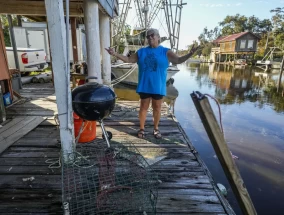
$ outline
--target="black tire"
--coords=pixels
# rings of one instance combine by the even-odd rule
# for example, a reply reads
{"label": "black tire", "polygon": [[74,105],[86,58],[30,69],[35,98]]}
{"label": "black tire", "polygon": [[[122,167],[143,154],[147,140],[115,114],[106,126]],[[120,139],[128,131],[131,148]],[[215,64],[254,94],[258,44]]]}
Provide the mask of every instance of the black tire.
{"label": "black tire", "polygon": [[[111,140],[112,138],[112,133],[109,131],[107,131],[108,139]],[[102,138],[105,139],[104,133],[103,135],[102,133]]]}

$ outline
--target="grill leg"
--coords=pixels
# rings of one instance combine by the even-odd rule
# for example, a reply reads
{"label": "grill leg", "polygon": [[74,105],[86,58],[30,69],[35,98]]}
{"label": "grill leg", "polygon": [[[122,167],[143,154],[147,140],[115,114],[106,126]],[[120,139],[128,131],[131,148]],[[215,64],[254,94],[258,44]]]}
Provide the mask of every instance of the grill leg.
{"label": "grill leg", "polygon": [[110,148],[110,144],[108,135],[104,127],[104,124],[102,120],[99,121],[99,122],[103,133],[105,137],[105,139],[107,143],[108,148]]}

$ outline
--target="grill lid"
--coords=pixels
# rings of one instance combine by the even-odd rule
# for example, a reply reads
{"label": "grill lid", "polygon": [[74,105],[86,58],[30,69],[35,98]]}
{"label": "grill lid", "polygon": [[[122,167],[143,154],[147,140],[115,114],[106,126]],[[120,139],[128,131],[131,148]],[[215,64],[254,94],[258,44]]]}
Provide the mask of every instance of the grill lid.
{"label": "grill lid", "polygon": [[116,98],[115,94],[112,89],[107,86],[94,82],[89,82],[89,83],[76,87],[72,92],[72,99],[73,103],[97,103],[104,102],[108,101],[113,100]]}

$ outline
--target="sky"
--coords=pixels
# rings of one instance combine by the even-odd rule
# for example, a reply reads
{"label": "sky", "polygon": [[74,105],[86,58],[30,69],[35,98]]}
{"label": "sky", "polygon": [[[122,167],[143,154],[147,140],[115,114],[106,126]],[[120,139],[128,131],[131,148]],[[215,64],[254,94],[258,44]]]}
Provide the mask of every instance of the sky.
{"label": "sky", "polygon": [[[284,7],[284,0],[183,0],[184,3],[188,3],[182,9],[181,27],[180,34],[179,49],[186,49],[186,46],[192,43],[193,40],[197,40],[198,37],[205,27],[212,29],[218,25],[227,15],[235,15],[238,13],[241,15],[250,16],[254,15],[260,19],[271,19],[272,14],[270,12],[271,9],[275,9],[277,7]],[[166,36],[166,31],[165,18],[164,13],[161,12],[157,17],[155,21],[152,26],[159,29],[161,36]],[[136,25],[132,23],[137,23],[137,17],[134,5],[129,12],[129,14],[126,22],[131,25]],[[152,0],[153,3],[157,0]],[[172,2],[177,2],[174,0],[172,0]]]}

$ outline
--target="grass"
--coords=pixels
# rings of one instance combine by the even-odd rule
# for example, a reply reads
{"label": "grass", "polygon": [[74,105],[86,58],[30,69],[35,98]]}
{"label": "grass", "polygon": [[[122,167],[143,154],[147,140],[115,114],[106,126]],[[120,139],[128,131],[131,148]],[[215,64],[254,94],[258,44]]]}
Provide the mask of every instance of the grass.
{"label": "grass", "polygon": [[46,72],[50,72],[51,70],[50,66],[46,68],[41,72],[38,72],[34,71],[29,73],[29,76],[32,76],[41,74]]}

